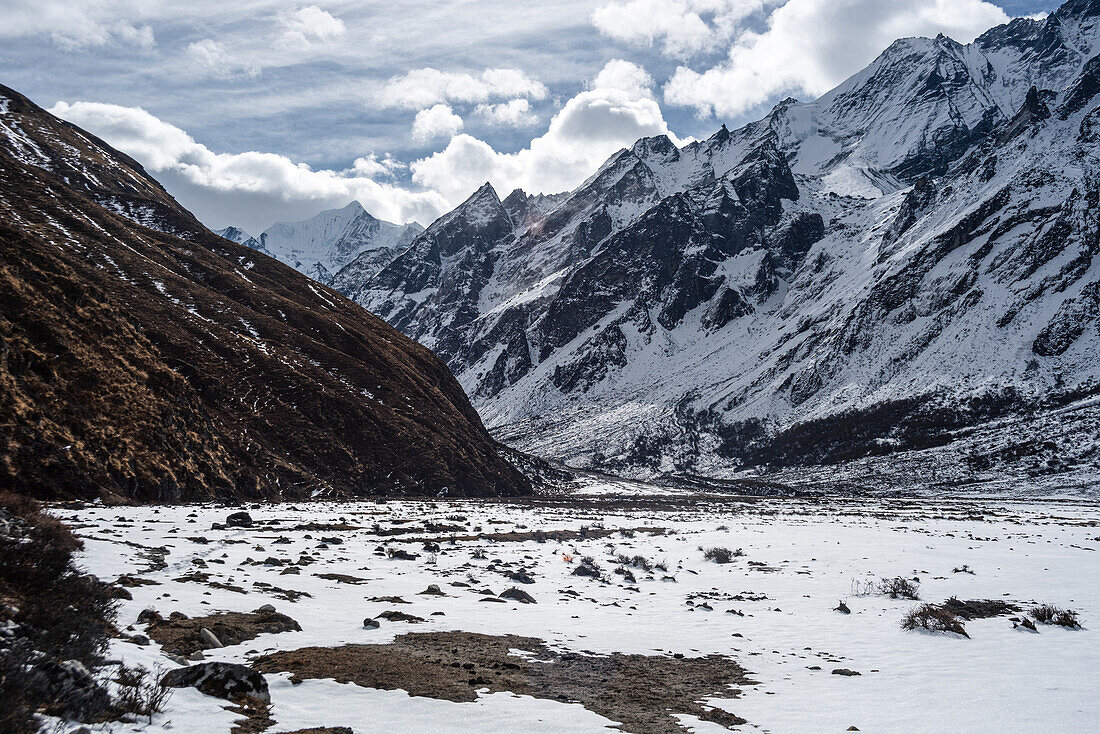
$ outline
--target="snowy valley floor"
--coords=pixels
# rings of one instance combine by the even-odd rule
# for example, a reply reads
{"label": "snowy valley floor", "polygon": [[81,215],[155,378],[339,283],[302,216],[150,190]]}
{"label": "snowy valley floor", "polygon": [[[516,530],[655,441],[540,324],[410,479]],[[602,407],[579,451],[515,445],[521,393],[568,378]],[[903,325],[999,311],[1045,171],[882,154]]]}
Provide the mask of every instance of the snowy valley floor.
{"label": "snowy valley floor", "polygon": [[[220,611],[247,612],[269,603],[302,627],[203,652],[206,659],[256,664],[266,672],[272,707],[241,731],[289,732],[309,727],[344,726],[359,732],[432,732],[601,731],[627,720],[626,731],[674,731],[821,732],[1042,732],[1091,730],[1100,719],[1096,671],[1100,656],[1100,504],[1090,501],[708,498],[683,495],[616,496],[593,486],[593,496],[512,501],[417,501],[253,505],[253,528],[211,529],[237,508],[207,506],[56,509],[85,540],[84,566],[107,581],[127,574],[133,599],[122,603],[119,621],[129,635],[150,632],[135,620],[143,609],[201,617]],[[920,602],[867,592],[882,578],[918,578],[921,602],[941,603],[948,599],[1009,601],[1024,610],[1042,601],[1079,612],[1083,629],[1038,624],[1038,633],[1014,627],[1010,614],[965,622],[966,636],[901,630],[902,616]],[[241,718],[224,700],[177,688],[164,713],[148,722],[94,726],[92,730],[227,733]],[[109,654],[116,660],[175,669],[159,645],[115,640]],[[706,560],[700,546],[742,550],[728,564]],[[379,628],[366,628],[364,619],[398,611],[424,621],[379,620]],[[529,593],[535,604],[498,597],[512,587]],[[573,573],[591,557],[603,579]],[[615,561],[619,556],[644,558],[629,566]],[[433,583],[443,594],[422,594]],[[416,558],[392,557],[399,548]],[[851,614],[834,610],[844,600]]]}

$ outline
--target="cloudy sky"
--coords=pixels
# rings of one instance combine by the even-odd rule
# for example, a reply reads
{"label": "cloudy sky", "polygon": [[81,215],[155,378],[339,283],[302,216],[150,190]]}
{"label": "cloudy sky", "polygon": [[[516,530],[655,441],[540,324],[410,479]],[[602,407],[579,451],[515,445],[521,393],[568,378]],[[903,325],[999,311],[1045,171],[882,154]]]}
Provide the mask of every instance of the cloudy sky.
{"label": "cloudy sky", "polygon": [[388,220],[429,222],[489,179],[503,196],[517,186],[533,193],[566,190],[578,184],[613,152],[644,135],[666,133],[679,142],[757,118],[785,96],[813,99],[861,68],[897,37],[943,33],[963,42],[1012,17],[1053,11],[1058,0],[390,0],[222,0],[0,0],[0,80],[140,160],[186,206],[212,228],[235,224],[257,233],[276,220],[299,219],[358,198],[373,214]]}

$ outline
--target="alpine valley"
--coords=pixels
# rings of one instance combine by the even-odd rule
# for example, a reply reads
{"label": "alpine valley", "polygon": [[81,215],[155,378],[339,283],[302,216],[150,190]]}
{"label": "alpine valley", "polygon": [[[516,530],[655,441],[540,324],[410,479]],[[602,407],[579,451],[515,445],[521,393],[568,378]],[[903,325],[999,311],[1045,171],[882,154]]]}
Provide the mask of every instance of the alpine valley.
{"label": "alpine valley", "polygon": [[[1098,731],[1100,488],[1100,0],[1070,0],[1050,14],[986,29],[1010,13],[1044,11],[1035,0],[597,0],[585,3],[88,2],[37,0],[4,4],[0,32],[13,88],[0,85],[0,734],[505,734],[552,731],[567,734],[1073,732]],[[721,72],[739,72],[738,48],[798,12],[845,45],[858,33],[957,27],[974,41],[905,37],[818,100],[782,100],[761,120],[693,137],[645,137],[597,162],[638,135],[668,130],[648,68],[621,57],[608,17],[673,42],[670,16],[716,28],[747,8]],[[485,171],[568,171],[585,161],[566,192],[478,184]],[[504,166],[440,159],[464,135],[498,154]],[[653,44],[647,65],[665,79],[675,50]],[[458,203],[428,225],[382,221]],[[547,133],[513,148],[552,109]]]}
{"label": "alpine valley", "polygon": [[[497,438],[539,456],[630,475],[731,478],[768,467],[792,483],[873,479],[888,486],[992,480],[1078,483],[1097,474],[1100,376],[1100,211],[1099,2],[1072,0],[1042,20],[1016,19],[963,46],[947,37],[899,39],[863,70],[812,103],[787,99],[757,122],[678,147],[665,137],[645,138],[616,154],[573,192],[534,196],[517,189],[502,199],[488,183],[421,233],[376,222],[354,205],[299,225],[275,225],[259,247],[330,284],[444,358]],[[362,251],[329,278],[331,268],[357,249]],[[824,476],[806,466],[835,465]]]}

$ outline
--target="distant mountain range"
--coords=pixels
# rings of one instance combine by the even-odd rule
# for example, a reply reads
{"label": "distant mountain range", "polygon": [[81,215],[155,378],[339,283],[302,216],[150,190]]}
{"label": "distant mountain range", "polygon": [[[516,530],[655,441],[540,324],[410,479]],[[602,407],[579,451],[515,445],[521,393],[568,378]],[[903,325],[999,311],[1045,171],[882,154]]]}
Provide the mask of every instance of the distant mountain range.
{"label": "distant mountain range", "polygon": [[[43,498],[98,497],[108,500],[159,501],[391,494],[512,495],[531,491],[531,483],[512,464],[526,460],[492,441],[453,375],[435,355],[335,292],[273,259],[210,233],[135,162],[88,133],[53,116],[13,90],[0,86],[0,457],[0,488]],[[353,206],[309,226],[277,225],[268,241],[276,253],[297,253],[283,233],[298,233],[314,267],[362,253],[367,242],[396,246],[402,235]]]}
{"label": "distant mountain range", "polygon": [[325,285],[331,284],[333,275],[352,261],[361,258],[360,262],[377,261],[383,264],[397,252],[408,246],[423,229],[418,223],[398,225],[376,219],[364,209],[359,202],[353,201],[341,209],[324,211],[307,220],[296,222],[277,222],[256,238],[233,226],[215,232],[220,236],[276,258]]}
{"label": "distant mountain range", "polygon": [[[1095,399],[1100,383],[1100,199],[1100,57],[1096,57],[1098,1],[1072,0],[1043,20],[1016,19],[963,46],[947,37],[899,39],[863,70],[814,102],[783,101],[760,121],[679,148],[665,137],[643,139],[616,154],[576,190],[549,197],[514,191],[502,200],[488,184],[390,256],[367,250],[335,272],[333,286],[445,358],[497,436],[542,456],[639,475],[732,475],[744,470],[893,457],[952,444],[959,447],[941,481],[952,482],[1092,470],[1097,466]],[[991,425],[1014,425],[979,449],[965,437]],[[1051,410],[1071,437],[1046,440]],[[904,481],[921,482],[924,470],[907,461]]]}

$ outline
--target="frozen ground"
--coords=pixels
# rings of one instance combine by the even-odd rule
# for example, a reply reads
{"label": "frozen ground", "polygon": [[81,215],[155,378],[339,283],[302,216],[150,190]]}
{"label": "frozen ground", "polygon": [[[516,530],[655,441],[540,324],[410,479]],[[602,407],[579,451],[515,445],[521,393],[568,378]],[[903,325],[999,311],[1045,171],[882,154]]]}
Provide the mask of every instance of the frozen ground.
{"label": "frozen ground", "polygon": [[[107,580],[127,573],[159,583],[131,588],[134,599],[123,602],[119,622],[130,625],[144,608],[202,616],[218,610],[249,611],[269,602],[299,622],[303,631],[264,635],[239,645],[206,652],[206,659],[248,662],[271,651],[352,643],[388,643],[401,634],[452,630],[537,637],[553,648],[595,654],[726,655],[742,665],[758,684],[733,686],[707,702],[747,720],[738,732],[842,732],[853,726],[864,732],[1037,732],[1094,730],[1100,711],[1096,690],[1100,645],[1092,628],[1100,624],[1100,505],[1086,501],[1029,503],[1010,500],[765,499],[650,495],[618,498],[603,487],[593,496],[519,501],[392,501],[251,506],[254,528],[210,529],[237,508],[211,506],[57,509],[86,540],[86,569]],[[272,734],[315,726],[347,726],[358,732],[430,732],[601,731],[615,723],[575,703],[496,692],[466,704],[314,678],[294,686],[286,673],[270,673]],[[969,621],[964,636],[902,631],[899,620],[918,602],[857,593],[865,583],[896,576],[920,579],[920,600],[939,603],[949,598],[1051,603],[1080,612],[1082,630],[1039,625],[1037,634],[1014,628],[1007,616]],[[222,732],[240,718],[220,700],[181,688],[151,724],[112,724],[109,731]],[[116,640],[110,653],[118,660],[176,667],[158,649]],[[616,554],[665,563],[668,572],[631,567],[636,584],[614,572]],[[483,603],[486,588],[497,594],[513,586],[532,594],[537,604]],[[363,620],[391,609],[418,616],[423,623],[382,622],[379,629],[364,629]],[[724,565],[705,560],[699,546],[741,548],[745,554]],[[595,559],[607,581],[572,575],[584,555]],[[689,731],[725,731],[718,725],[678,715]],[[390,558],[379,546],[419,554],[413,561]],[[517,583],[504,575],[522,569],[534,583]],[[446,596],[421,595],[429,583],[438,585]],[[367,601],[397,595],[410,604]],[[838,667],[860,672],[859,677],[830,674]],[[282,589],[308,593],[290,602]],[[342,544],[321,544],[321,537],[340,537]],[[438,553],[424,550],[425,541],[440,544]],[[852,614],[833,610],[844,599]],[[292,565],[261,565],[269,557]],[[582,530],[582,538],[554,532]]]}

